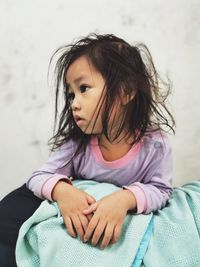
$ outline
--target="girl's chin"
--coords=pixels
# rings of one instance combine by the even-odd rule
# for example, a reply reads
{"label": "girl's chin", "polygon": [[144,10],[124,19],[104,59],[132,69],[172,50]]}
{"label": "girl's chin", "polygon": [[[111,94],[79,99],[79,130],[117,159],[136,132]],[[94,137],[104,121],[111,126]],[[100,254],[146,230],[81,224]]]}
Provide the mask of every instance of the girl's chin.
{"label": "girl's chin", "polygon": [[99,135],[102,134],[98,131],[89,127],[88,128],[84,127],[79,127],[81,131],[85,134],[91,135],[91,134],[95,135]]}
{"label": "girl's chin", "polygon": [[102,129],[98,129],[97,127],[94,127],[90,124],[86,124],[86,122],[84,123],[80,121],[80,123],[78,120],[78,123],[76,123],[78,127],[83,133],[87,134],[91,134],[100,135],[102,133]]}

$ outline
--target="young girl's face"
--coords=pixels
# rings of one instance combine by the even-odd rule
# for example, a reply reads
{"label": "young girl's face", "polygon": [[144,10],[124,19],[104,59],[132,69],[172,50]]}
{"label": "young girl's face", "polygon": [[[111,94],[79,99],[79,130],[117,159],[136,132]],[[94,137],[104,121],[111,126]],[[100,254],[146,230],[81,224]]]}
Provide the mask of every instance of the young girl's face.
{"label": "young girl's face", "polygon": [[[71,106],[74,119],[77,125],[81,130],[87,134],[93,133],[96,134],[100,133],[102,129],[101,114],[101,109],[97,118],[98,110],[101,106],[104,84],[105,86],[105,82],[100,72],[97,71],[85,56],[81,56],[72,63],[69,67],[67,71],[66,79],[68,86],[69,93],[69,97],[71,102]],[[96,123],[94,129],[93,128],[96,119]]]}
{"label": "young girl's face", "polygon": [[[102,131],[102,111],[103,109],[102,104],[105,93],[106,88],[104,90],[105,81],[103,77],[99,71],[97,71],[90,61],[85,56],[81,56],[72,63],[67,70],[66,81],[68,85],[69,95],[71,102],[71,106],[74,119],[77,125],[81,130],[87,134],[100,134]],[[120,105],[118,103],[113,110],[110,117],[109,125],[113,122],[115,115],[119,122],[119,118],[115,114],[119,114],[120,109]]]}

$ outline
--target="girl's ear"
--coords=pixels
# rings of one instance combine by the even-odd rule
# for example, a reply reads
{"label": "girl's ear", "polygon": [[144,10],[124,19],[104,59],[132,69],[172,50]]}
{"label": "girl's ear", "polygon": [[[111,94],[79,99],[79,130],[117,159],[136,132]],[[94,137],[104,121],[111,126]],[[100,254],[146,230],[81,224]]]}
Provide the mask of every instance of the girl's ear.
{"label": "girl's ear", "polygon": [[120,98],[121,96],[122,105],[126,105],[135,97],[136,91],[134,90],[131,94],[131,95],[126,94],[125,90],[124,89],[123,87],[121,90]]}

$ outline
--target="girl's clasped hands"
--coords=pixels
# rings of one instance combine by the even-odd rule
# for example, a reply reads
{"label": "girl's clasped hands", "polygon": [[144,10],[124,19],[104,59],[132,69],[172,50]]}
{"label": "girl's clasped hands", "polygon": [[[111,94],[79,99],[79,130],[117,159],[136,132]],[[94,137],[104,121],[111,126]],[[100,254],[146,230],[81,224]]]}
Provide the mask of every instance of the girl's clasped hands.
{"label": "girl's clasped hands", "polygon": [[83,242],[89,242],[93,245],[96,246],[101,239],[100,249],[104,249],[106,247],[110,244],[116,243],[120,236],[121,231],[124,220],[129,209],[134,209],[136,201],[132,193],[127,190],[120,190],[109,195],[97,201],[91,196],[85,192],[77,188],[67,184],[61,181],[57,184],[53,193],[53,199],[57,201],[60,210],[62,215],[67,229],[69,234],[73,237],[77,237],[77,233]]}

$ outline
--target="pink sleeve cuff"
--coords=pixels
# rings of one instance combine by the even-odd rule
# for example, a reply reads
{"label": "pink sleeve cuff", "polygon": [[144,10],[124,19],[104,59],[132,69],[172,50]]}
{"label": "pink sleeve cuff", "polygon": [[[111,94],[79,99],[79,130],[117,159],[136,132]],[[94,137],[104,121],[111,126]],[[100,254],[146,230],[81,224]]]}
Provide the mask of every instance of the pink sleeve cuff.
{"label": "pink sleeve cuff", "polygon": [[66,180],[66,182],[72,185],[71,179],[66,176],[60,175],[61,174],[56,174],[52,176],[44,183],[44,184],[42,188],[42,192],[41,192],[43,197],[49,200],[53,201],[52,196],[51,198],[52,191],[57,182],[62,179],[65,180]]}
{"label": "pink sleeve cuff", "polygon": [[125,188],[131,191],[134,195],[136,199],[137,205],[137,211],[136,213],[138,214],[143,213],[146,209],[147,205],[146,204],[146,197],[144,192],[141,187],[134,185],[130,185],[132,186],[123,186],[123,188]]}

